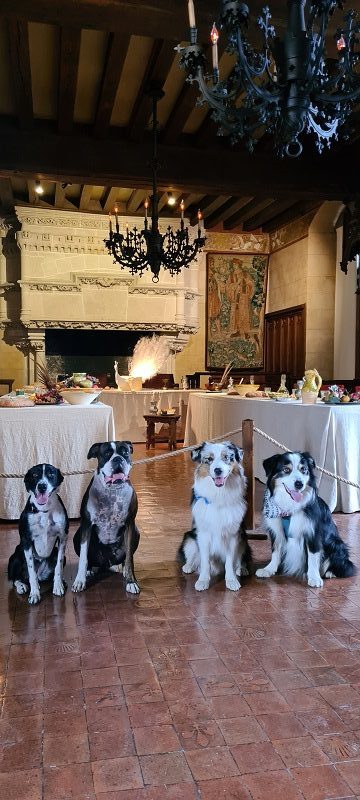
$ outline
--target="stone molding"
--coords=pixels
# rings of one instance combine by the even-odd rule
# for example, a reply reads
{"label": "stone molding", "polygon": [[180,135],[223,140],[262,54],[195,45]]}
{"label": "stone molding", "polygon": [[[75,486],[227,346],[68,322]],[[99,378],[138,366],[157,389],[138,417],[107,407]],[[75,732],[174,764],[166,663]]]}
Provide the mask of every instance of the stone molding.
{"label": "stone molding", "polygon": [[19,286],[26,288],[31,291],[48,292],[56,291],[63,292],[82,292],[82,286],[98,286],[102,288],[111,288],[115,286],[122,287],[128,287],[128,294],[149,295],[168,295],[173,296],[184,295],[186,300],[191,300],[200,296],[198,292],[194,290],[190,290],[184,287],[167,287],[161,286],[155,287],[150,285],[141,286],[135,284],[135,278],[129,278],[117,277],[110,275],[104,275],[98,274],[90,275],[73,273],[73,280],[59,283],[55,281],[18,281]]}
{"label": "stone molding", "polygon": [[76,330],[80,329],[87,330],[115,330],[156,331],[160,332],[192,334],[197,332],[198,328],[192,325],[161,322],[128,322],[106,321],[93,321],[69,320],[23,320],[22,323],[25,329],[47,329],[51,328],[72,329]]}

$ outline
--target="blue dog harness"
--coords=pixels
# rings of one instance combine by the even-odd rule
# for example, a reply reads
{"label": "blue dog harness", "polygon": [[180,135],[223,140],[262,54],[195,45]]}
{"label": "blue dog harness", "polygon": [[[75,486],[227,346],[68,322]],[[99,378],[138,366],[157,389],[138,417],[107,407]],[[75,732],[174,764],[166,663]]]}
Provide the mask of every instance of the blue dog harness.
{"label": "blue dog harness", "polygon": [[194,502],[197,502],[199,500],[204,500],[205,504],[209,505],[210,503],[210,501],[205,497],[198,495],[194,494]]}

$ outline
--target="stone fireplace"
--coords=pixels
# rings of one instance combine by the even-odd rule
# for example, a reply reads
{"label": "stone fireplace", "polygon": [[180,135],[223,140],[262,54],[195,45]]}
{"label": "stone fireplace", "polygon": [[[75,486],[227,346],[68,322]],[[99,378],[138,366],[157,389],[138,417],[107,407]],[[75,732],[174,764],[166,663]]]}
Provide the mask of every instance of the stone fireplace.
{"label": "stone fireplace", "polygon": [[[86,371],[92,370],[91,342],[85,346],[80,341],[80,334],[89,333],[88,340],[93,339],[96,357],[100,356],[102,335],[104,344],[103,358],[128,357],[129,347],[142,335],[154,333],[166,336],[170,345],[171,355],[163,371],[174,372],[175,358],[198,328],[198,275],[196,263],[174,279],[161,272],[159,284],[152,284],[150,273],[141,278],[122,272],[118,265],[112,264],[103,244],[108,232],[108,217],[101,215],[60,211],[42,208],[16,207],[16,218],[5,220],[0,231],[2,247],[0,284],[3,291],[0,301],[0,325],[4,331],[4,341],[20,350],[24,357],[24,382],[30,383],[35,379],[37,363],[48,355],[50,366],[56,356],[65,358],[66,352],[55,353],[56,332],[58,343],[57,349],[61,349],[61,333],[70,333],[73,357],[87,357]],[[165,219],[160,222],[163,233],[169,224],[177,228],[178,221]],[[121,221],[131,227],[139,223],[138,218],[127,217]],[[122,354],[119,336],[124,333]],[[80,332],[77,344],[76,331]]]}

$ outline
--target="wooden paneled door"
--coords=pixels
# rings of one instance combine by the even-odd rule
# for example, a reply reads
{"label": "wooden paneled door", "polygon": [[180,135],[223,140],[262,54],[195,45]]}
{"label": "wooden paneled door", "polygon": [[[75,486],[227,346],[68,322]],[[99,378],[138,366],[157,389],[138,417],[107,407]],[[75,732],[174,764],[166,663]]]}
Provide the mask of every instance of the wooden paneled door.
{"label": "wooden paneled door", "polygon": [[265,373],[285,373],[298,380],[303,376],[305,367],[305,306],[301,305],[265,315]]}

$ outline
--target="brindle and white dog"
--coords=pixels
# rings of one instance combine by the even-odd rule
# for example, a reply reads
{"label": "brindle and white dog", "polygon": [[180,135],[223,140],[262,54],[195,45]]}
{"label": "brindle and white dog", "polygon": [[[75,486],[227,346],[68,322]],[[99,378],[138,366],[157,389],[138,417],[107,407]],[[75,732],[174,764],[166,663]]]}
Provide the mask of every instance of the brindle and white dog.
{"label": "brindle and white dog", "polygon": [[230,442],[226,441],[221,443],[213,444],[206,442],[192,451],[191,457],[197,463],[191,501],[193,524],[193,529],[185,534],[179,550],[179,558],[185,562],[182,568],[184,573],[199,572],[199,577],[195,584],[195,590],[200,591],[208,589],[211,575],[219,574],[225,567],[225,584],[228,589],[237,592],[240,588],[240,575],[248,575],[248,567],[251,560],[251,552],[249,547],[243,522],[246,511],[245,493],[246,481],[242,464],[242,450]]}
{"label": "brindle and white dog", "polygon": [[29,591],[28,603],[35,604],[40,601],[40,584],[53,579],[53,595],[64,596],[63,568],[65,560],[65,550],[69,524],[66,510],[56,490],[64,480],[60,470],[48,463],[43,463],[32,467],[26,474],[24,480],[26,489],[29,495],[26,505],[20,517],[19,524],[20,542],[11,556],[8,565],[8,575],[18,594],[24,594]]}
{"label": "brindle and white dog", "polygon": [[80,516],[81,520],[80,526],[74,536],[74,547],[79,559],[78,571],[72,588],[75,593],[86,589],[87,571],[106,571],[117,565],[123,565],[123,573],[126,584],[126,591],[132,594],[137,594],[141,591],[134,575],[133,555],[138,546],[140,535],[135,522],[138,506],[136,493],[129,480],[133,447],[129,441],[114,441],[93,444],[88,453],[88,459],[97,458],[98,466],[82,500]]}

